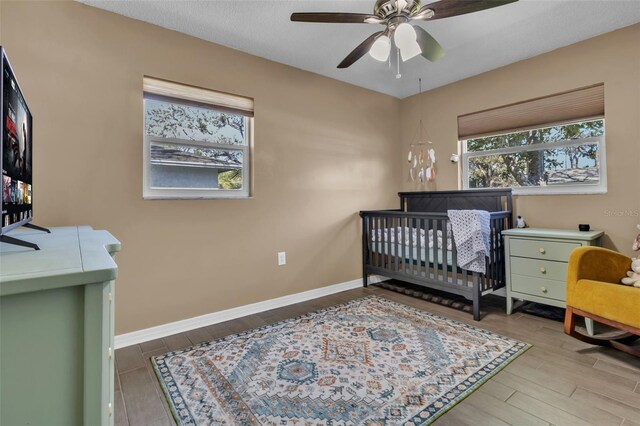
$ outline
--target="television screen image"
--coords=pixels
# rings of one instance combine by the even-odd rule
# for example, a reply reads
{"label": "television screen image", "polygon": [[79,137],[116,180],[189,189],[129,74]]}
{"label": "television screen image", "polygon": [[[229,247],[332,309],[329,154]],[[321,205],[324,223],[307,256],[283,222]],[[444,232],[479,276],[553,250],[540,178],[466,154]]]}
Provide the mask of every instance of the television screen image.
{"label": "television screen image", "polygon": [[32,182],[32,117],[16,78],[5,54],[1,48],[1,68],[2,76],[1,81],[2,97],[0,106],[2,131],[1,138],[2,166],[2,235],[14,228],[30,221],[32,217]]}
{"label": "television screen image", "polygon": [[11,194],[11,178],[3,175],[2,178],[2,202],[5,203],[10,203],[12,199]]}

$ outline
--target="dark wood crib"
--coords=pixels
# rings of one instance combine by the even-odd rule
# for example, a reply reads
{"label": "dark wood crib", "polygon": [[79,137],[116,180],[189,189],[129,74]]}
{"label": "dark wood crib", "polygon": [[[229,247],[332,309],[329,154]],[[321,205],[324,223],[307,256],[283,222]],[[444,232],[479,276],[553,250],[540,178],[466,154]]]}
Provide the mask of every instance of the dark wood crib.
{"label": "dark wood crib", "polygon": [[[511,189],[476,190],[417,192],[400,192],[401,209],[362,211],[363,279],[364,286],[368,286],[368,274],[375,274],[463,296],[473,302],[473,319],[480,321],[480,297],[505,286],[505,259],[502,236],[502,231],[511,227],[512,219],[512,202]],[[451,234],[447,212],[451,209],[472,209],[490,211],[490,252],[486,262],[486,270],[484,274],[463,269],[458,266],[456,247]]]}

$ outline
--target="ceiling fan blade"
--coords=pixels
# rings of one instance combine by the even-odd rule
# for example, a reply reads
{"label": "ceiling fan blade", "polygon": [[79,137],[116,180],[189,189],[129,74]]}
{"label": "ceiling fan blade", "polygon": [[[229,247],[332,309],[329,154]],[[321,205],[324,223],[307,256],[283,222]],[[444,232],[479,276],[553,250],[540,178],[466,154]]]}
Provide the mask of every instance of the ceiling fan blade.
{"label": "ceiling fan blade", "polygon": [[359,45],[348,55],[343,60],[336,68],[346,68],[350,66],[358,60],[368,52],[374,43],[385,31],[381,31],[373,34],[366,39]]}
{"label": "ceiling fan blade", "polygon": [[413,26],[416,31],[417,38],[416,40],[420,47],[422,51],[422,56],[429,60],[433,62],[438,60],[444,56],[445,52],[441,45],[426,31],[422,28],[416,25]]}
{"label": "ceiling fan blade", "polygon": [[436,2],[425,5],[413,16],[414,19],[425,20],[434,20],[481,11],[487,9],[502,6],[519,0],[441,0]]}
{"label": "ceiling fan blade", "polygon": [[312,13],[292,13],[290,20],[296,22],[332,23],[379,23],[384,21],[374,15],[353,13],[336,13],[314,12]]}

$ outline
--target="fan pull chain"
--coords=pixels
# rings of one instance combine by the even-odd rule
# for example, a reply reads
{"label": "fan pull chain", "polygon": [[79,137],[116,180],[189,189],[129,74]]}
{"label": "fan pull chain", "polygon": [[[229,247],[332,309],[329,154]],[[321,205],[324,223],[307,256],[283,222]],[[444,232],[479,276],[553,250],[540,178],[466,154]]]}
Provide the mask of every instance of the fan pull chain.
{"label": "fan pull chain", "polygon": [[396,54],[397,70],[396,79],[400,79],[401,78],[400,67],[400,51],[397,47],[396,50]]}

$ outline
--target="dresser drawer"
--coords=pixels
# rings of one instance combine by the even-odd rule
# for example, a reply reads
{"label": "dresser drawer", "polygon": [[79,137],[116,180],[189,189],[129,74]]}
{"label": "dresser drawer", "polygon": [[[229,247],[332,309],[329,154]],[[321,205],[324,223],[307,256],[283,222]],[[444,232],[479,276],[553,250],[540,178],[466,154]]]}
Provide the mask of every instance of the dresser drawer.
{"label": "dresser drawer", "polygon": [[563,301],[565,301],[566,293],[566,281],[561,281],[536,278],[512,273],[510,286],[512,291],[518,292],[541,297]]}
{"label": "dresser drawer", "polygon": [[571,251],[576,248],[582,245],[578,243],[564,242],[555,242],[540,240],[531,240],[514,238],[510,238],[510,255],[513,256],[552,260],[564,262],[568,261]]}
{"label": "dresser drawer", "polygon": [[512,274],[522,275],[539,278],[562,281],[566,281],[567,267],[567,263],[563,262],[517,257],[510,257],[510,266]]}

